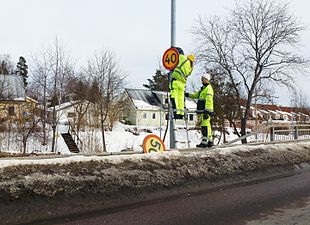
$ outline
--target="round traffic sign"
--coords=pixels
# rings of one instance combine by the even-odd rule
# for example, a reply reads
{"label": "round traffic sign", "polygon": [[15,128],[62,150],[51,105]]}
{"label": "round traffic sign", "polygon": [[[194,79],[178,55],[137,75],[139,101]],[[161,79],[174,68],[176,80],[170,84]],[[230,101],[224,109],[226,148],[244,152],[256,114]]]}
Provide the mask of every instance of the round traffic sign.
{"label": "round traffic sign", "polygon": [[179,53],[176,48],[172,48],[174,47],[167,49],[163,55],[162,60],[163,66],[168,70],[172,70],[178,65],[179,61]]}
{"label": "round traffic sign", "polygon": [[162,140],[157,136],[153,134],[149,134],[151,135],[146,136],[143,141],[143,149],[144,153],[158,152],[162,152],[165,151],[165,146]]}

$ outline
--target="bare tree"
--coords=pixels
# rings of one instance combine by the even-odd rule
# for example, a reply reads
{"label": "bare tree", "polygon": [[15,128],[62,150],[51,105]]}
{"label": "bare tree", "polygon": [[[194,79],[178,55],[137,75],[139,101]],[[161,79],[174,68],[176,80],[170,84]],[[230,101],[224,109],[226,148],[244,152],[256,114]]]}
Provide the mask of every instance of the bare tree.
{"label": "bare tree", "polygon": [[[22,154],[26,154],[27,146],[28,141],[30,137],[32,137],[36,136],[40,137],[39,132],[40,134],[40,129],[39,125],[38,125],[41,119],[36,113],[35,109],[34,109],[30,111],[31,115],[27,116],[24,115],[17,119],[15,123],[16,124],[17,138],[18,140],[19,138],[22,143]],[[24,112],[19,112],[22,113]]]}
{"label": "bare tree", "polygon": [[[67,56],[63,46],[59,43],[58,39],[56,38],[53,49],[50,53],[50,59],[53,76],[53,78],[52,99],[58,99],[58,103],[61,103],[63,89],[65,82],[66,77],[68,77],[71,73],[72,75],[72,65],[68,56]],[[56,127],[58,123],[59,119],[58,117],[57,119],[56,108],[56,102],[53,102],[52,105],[53,109],[52,118],[52,128],[53,132],[52,137],[52,152],[55,152],[56,130]]]}
{"label": "bare tree", "polygon": [[301,90],[294,90],[291,97],[291,106],[296,108],[305,109],[309,109],[309,105],[308,103],[306,94]]}
{"label": "bare tree", "polygon": [[56,105],[61,103],[61,99],[63,95],[65,80],[73,73],[72,64],[69,57],[66,53],[64,48],[59,42],[57,38],[56,39],[53,46],[41,49],[43,50],[35,56],[32,57],[34,62],[34,68],[32,71],[32,76],[34,83],[30,85],[35,85],[39,88],[40,92],[35,94],[40,95],[43,105],[43,112],[42,119],[44,136],[43,139],[43,145],[47,144],[46,135],[46,128],[45,130],[47,119],[47,103],[49,99],[53,108],[52,113],[52,129],[53,133],[52,138],[52,152],[55,152],[56,126],[58,124],[58,120],[56,110]]}
{"label": "bare tree", "polygon": [[10,55],[6,54],[2,55],[0,55],[0,74],[5,74],[5,75],[13,73],[13,70],[14,66],[12,61],[10,57]]}
{"label": "bare tree", "polygon": [[214,90],[214,103],[215,101],[214,109],[216,113],[212,121],[217,124],[222,133],[224,138],[224,142],[226,141],[225,132],[225,119],[229,121],[230,126],[234,128],[235,133],[238,133],[237,126],[236,122],[241,119],[240,111],[238,108],[238,104],[237,97],[235,93],[234,85],[224,76],[216,71],[209,71],[210,74],[212,74],[211,80],[212,86]]}
{"label": "bare tree", "polygon": [[[291,107],[293,108],[293,112],[298,113],[309,115],[310,111],[310,108],[308,103],[306,94],[300,89],[301,90],[294,90],[291,96]],[[306,118],[303,116],[296,116],[295,120],[300,123],[307,123],[307,118]]]}
{"label": "bare tree", "polygon": [[130,106],[129,105],[128,99],[120,98],[117,99],[117,100],[111,103],[109,113],[108,111],[107,120],[107,125],[109,130],[112,131],[113,128],[116,122],[119,121],[121,116],[125,109],[126,109]]}
{"label": "bare tree", "polygon": [[46,122],[47,124],[47,107],[48,89],[51,89],[50,88],[49,84],[51,79],[52,74],[52,68],[50,65],[50,49],[44,49],[42,48],[41,52],[36,55],[32,55],[33,65],[31,68],[31,76],[33,80],[34,81],[30,84],[31,88],[29,88],[28,93],[37,99],[42,102],[43,106],[42,114],[41,116],[42,120],[43,132],[43,141],[42,145],[44,146],[47,145]]}
{"label": "bare tree", "polygon": [[100,125],[102,133],[102,137],[103,151],[107,152],[106,151],[105,136],[105,125],[107,119],[110,111],[113,110],[112,104],[116,102],[120,95],[125,81],[126,75],[119,67],[115,57],[110,51],[104,51],[99,54],[95,54],[92,60],[89,61],[87,70],[86,70],[90,77],[92,77],[93,83],[98,85],[97,87],[93,86],[97,91],[93,94],[99,96],[94,96],[94,102],[98,107],[100,121]]}
{"label": "bare tree", "polygon": [[[246,128],[250,107],[254,98],[268,98],[273,91],[275,86],[282,85],[292,90],[295,73],[304,69],[307,65],[307,61],[296,53],[300,33],[304,28],[298,22],[295,17],[288,12],[289,5],[265,0],[250,0],[240,4],[236,3],[236,8],[232,10],[229,19],[221,19],[217,17],[209,19],[205,22],[200,18],[198,24],[194,27],[193,32],[198,39],[199,45],[197,50],[199,58],[204,64],[207,70],[220,69],[222,74],[228,78],[233,86],[237,98],[239,111],[242,111],[241,126],[241,135],[246,134]],[[245,110],[241,109],[240,101],[243,97],[246,101]],[[245,139],[242,143],[247,143]]]}
{"label": "bare tree", "polygon": [[90,110],[89,107],[91,103],[89,100],[90,98],[91,89],[90,80],[86,74],[80,72],[79,76],[71,77],[68,81],[65,88],[67,91],[73,106],[77,115],[74,118],[74,125],[76,128],[76,132],[79,133],[87,112]]}

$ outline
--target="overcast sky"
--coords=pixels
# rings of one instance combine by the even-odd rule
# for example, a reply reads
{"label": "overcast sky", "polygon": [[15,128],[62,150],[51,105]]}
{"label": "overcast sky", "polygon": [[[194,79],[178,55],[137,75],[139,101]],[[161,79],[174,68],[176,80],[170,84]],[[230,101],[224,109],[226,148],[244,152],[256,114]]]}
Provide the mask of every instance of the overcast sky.
{"label": "overcast sky", "polygon": [[[88,59],[92,57],[96,51],[109,50],[115,53],[123,70],[128,72],[129,87],[138,88],[143,88],[142,84],[154,74],[163,53],[170,45],[170,0],[87,0],[0,0],[1,6],[0,20],[1,24],[0,54],[10,54],[13,61],[17,62],[19,56],[23,55],[29,62],[32,54],[36,54],[44,46],[52,46],[56,37],[63,44],[73,60],[77,62],[77,67],[85,65]],[[191,53],[196,46],[192,35],[189,31],[197,20],[199,16],[204,17],[227,14],[227,10],[235,5],[234,0],[190,0],[176,0],[177,11],[176,36],[176,44],[184,49],[186,54]],[[310,15],[309,10],[310,2],[306,0],[290,0],[291,11],[309,28],[303,33],[302,40],[304,46],[300,49],[308,58],[310,49]],[[300,76],[297,80],[297,88],[301,88],[310,99],[310,78]],[[286,91],[276,93],[281,98],[277,98],[278,103],[288,105],[290,97]],[[198,76],[199,71],[195,70],[193,79]]]}

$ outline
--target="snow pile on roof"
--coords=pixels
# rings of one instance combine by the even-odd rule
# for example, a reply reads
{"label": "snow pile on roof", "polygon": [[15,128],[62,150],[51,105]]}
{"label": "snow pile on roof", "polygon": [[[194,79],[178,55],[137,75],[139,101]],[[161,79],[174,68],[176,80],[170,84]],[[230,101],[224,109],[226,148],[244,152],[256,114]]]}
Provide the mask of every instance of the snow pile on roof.
{"label": "snow pile on roof", "polygon": [[6,75],[0,74],[0,83],[2,86],[2,96],[1,100],[8,100],[21,101],[25,101],[26,99],[25,89],[24,84],[23,77],[15,74]]}
{"label": "snow pile on roof", "polygon": [[142,100],[133,99],[134,104],[138,109],[143,110],[158,110],[161,108],[158,106],[152,105]]}
{"label": "snow pile on roof", "polygon": [[[57,111],[62,110],[66,108],[70,107],[78,103],[80,101],[70,101],[68,102],[62,103],[58,105],[55,106],[55,110]],[[51,111],[53,110],[53,106],[51,107],[49,107],[48,110]]]}

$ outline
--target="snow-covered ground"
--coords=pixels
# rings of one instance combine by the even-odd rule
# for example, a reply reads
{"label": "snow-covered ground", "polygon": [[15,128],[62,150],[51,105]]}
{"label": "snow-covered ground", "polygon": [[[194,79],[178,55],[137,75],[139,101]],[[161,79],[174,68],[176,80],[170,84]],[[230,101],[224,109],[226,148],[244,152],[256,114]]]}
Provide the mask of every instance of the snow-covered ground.
{"label": "snow-covered ground", "polygon": [[[165,135],[166,127],[148,127],[129,125],[125,125],[119,122],[117,122],[112,131],[105,131],[106,147],[108,153],[114,153],[128,151],[139,153],[143,152],[142,144],[145,137],[150,134],[155,134],[163,140],[165,138],[164,142],[167,150],[170,144],[169,128]],[[98,154],[103,153],[102,135],[100,128],[84,128],[79,132],[79,136],[83,143],[81,150],[81,154]],[[191,126],[187,132],[185,126],[177,125],[175,134],[176,144],[176,149],[193,148],[201,142],[201,134],[200,130],[195,129]],[[0,132],[0,151],[5,152],[21,152],[22,148],[22,143],[20,137],[18,140],[18,134],[12,132],[10,133],[6,133]],[[48,134],[49,143],[45,146],[42,145],[42,138],[30,137],[27,143],[27,153],[51,154],[51,142],[52,134],[51,130]],[[68,127],[67,123],[62,123],[57,127],[56,144],[56,154],[69,155],[73,154],[69,150],[60,133],[65,133],[68,131]],[[266,132],[248,137],[249,142],[255,141],[256,136],[262,142],[271,140],[269,132]],[[233,128],[227,127],[225,129],[225,136],[227,143],[238,138]],[[274,140],[294,140],[294,135],[292,132],[287,134],[275,134]],[[219,145],[223,144],[224,136],[220,132],[215,130],[214,133],[214,141],[215,145]],[[309,139],[310,135],[303,135],[302,139]],[[234,144],[241,144],[240,140]],[[238,130],[240,132],[239,127]]]}
{"label": "snow-covered ground", "polygon": [[[142,144],[145,137],[150,134],[155,134],[163,140],[166,127],[147,127],[127,125],[117,122],[112,131],[106,131],[105,134],[107,152],[119,152],[126,151],[143,152]],[[87,154],[91,154],[102,153],[103,151],[101,130],[98,128],[86,128],[79,132],[79,136],[83,143],[82,153]],[[7,152],[21,152],[22,146],[22,142],[17,140],[18,134],[10,133],[0,133],[0,151]],[[27,153],[51,153],[51,144],[52,132],[48,133],[49,144],[46,146],[42,146],[42,139],[36,138],[29,138],[27,145]],[[59,125],[57,128],[56,143],[56,153],[67,155],[67,154],[71,154],[60,133],[65,133],[69,130],[65,123]],[[176,134],[176,148],[187,148],[188,144],[187,133],[185,127],[178,127]],[[200,142],[201,136],[200,131],[192,129],[188,131],[189,143],[190,147],[194,147]],[[166,134],[165,141],[166,148],[169,147],[169,129]]]}
{"label": "snow-covered ground", "polygon": [[[101,156],[72,155],[55,158],[41,157],[32,157],[13,159],[0,158],[0,216],[6,224],[31,223],[34,218],[43,220],[50,217],[61,216],[75,212],[80,212],[75,210],[98,210],[104,202],[104,207],[110,208],[108,202],[117,202],[121,204],[145,201],[153,194],[159,193],[174,194],[183,192],[204,190],[233,182],[244,182],[273,176],[306,167],[310,161],[310,141],[304,141],[295,143],[260,145],[255,146],[241,145],[226,148],[204,149],[185,154],[176,150],[157,153]],[[160,133],[159,129],[139,131],[130,126],[125,129],[134,129],[136,135],[123,129],[123,125],[119,124],[112,132],[107,134],[107,138],[115,142],[107,144],[113,149],[123,149],[135,146],[140,146],[140,142],[149,132]],[[20,209],[31,208],[31,211]]]}

